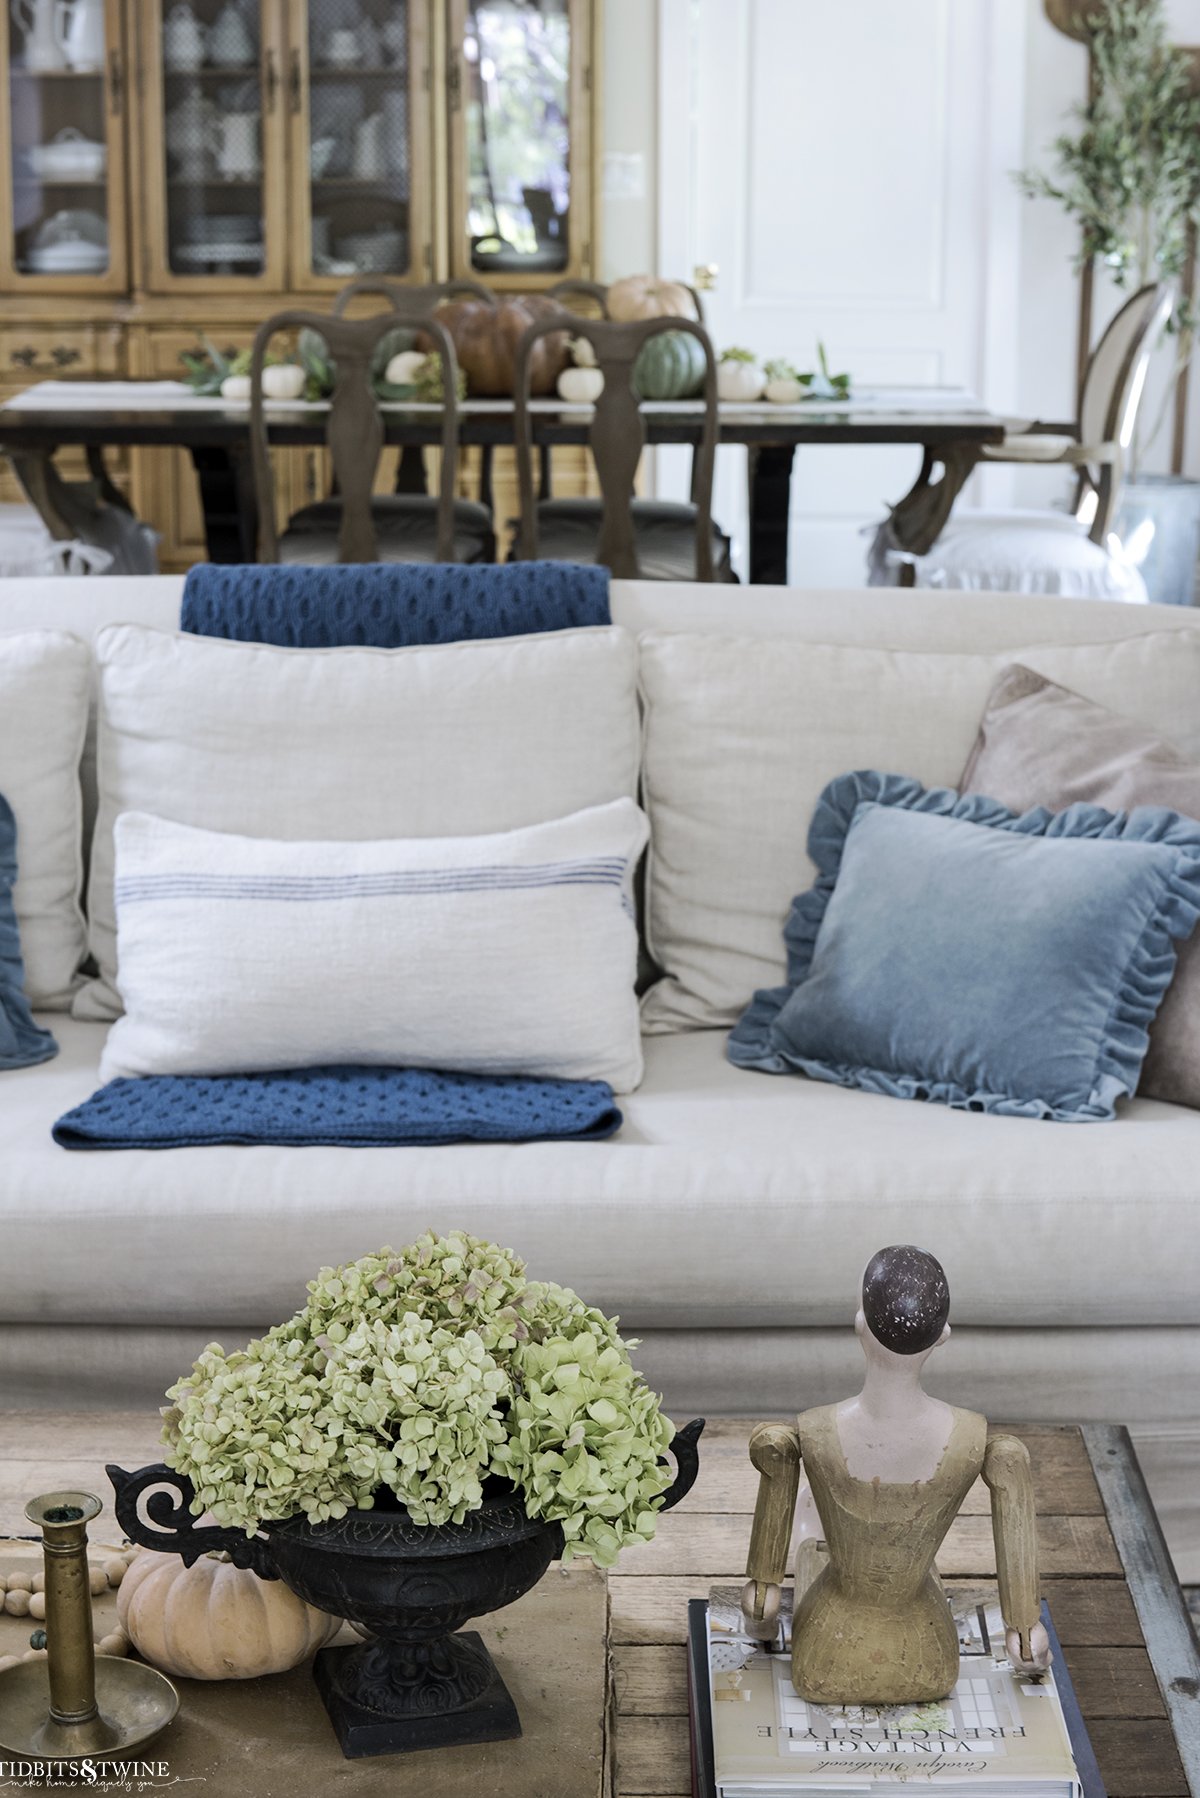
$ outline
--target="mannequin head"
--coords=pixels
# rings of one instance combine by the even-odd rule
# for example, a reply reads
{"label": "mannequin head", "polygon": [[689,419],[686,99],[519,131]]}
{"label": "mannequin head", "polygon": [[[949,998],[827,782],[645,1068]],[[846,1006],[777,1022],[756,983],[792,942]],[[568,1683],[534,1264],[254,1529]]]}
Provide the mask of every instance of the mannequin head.
{"label": "mannequin head", "polygon": [[902,1362],[915,1372],[934,1349],[949,1338],[949,1289],[943,1269],[934,1256],[911,1245],[896,1245],[880,1250],[868,1264],[863,1277],[861,1303],[854,1325],[868,1359]]}

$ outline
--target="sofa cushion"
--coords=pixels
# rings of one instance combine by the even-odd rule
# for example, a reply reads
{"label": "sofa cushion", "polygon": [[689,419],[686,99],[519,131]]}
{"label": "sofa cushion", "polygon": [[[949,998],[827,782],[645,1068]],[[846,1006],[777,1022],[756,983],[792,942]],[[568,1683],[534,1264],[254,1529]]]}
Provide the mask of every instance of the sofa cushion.
{"label": "sofa cushion", "polygon": [[16,819],[18,871],[14,903],[25,968],[26,989],[35,1006],[66,1009],[86,950],[82,906],[82,805],[79,769],[88,717],[91,656],[85,643],[62,632],[42,631],[0,637],[0,793],[9,801]]}
{"label": "sofa cushion", "polygon": [[429,648],[296,650],[115,626],[100,634],[101,707],[98,731],[99,806],[88,890],[90,943],[101,973],[74,1002],[77,1015],[110,1018],[118,1014],[113,903],[113,826],[119,813],[132,809],[211,830],[292,840],[388,838],[479,834],[539,823],[636,793],[639,749],[634,639],[612,626]]}
{"label": "sofa cushion", "polygon": [[[1023,811],[1040,804],[1055,810],[1080,802],[1126,810],[1141,806],[1167,806],[1192,818],[1200,818],[1200,764],[1187,761],[1155,733],[1016,664],[1003,673],[992,690],[971,755],[958,784],[963,792],[985,794],[1012,810]],[[1179,949],[1178,968],[1155,1023],[1139,1089],[1146,1095],[1200,1108],[1200,931]]]}
{"label": "sofa cushion", "polygon": [[886,1242],[916,1240],[944,1261],[958,1325],[1006,1328],[1200,1325],[1200,1113],[1136,1098],[1104,1130],[1053,1130],[1038,1122],[894,1101],[818,1082],[754,1079],[728,1065],[718,1032],[648,1039],[643,1086],[623,1104],[626,1126],[609,1142],[381,1150],[218,1148],[73,1156],[51,1143],[52,1121],[95,1091],[105,1028],[68,1019],[57,1024],[59,1059],[6,1075],[0,1118],[0,1235],[6,1255],[0,1321],[199,1326],[216,1332],[284,1317],[298,1306],[314,1270],[433,1228],[459,1227],[511,1246],[595,1304],[621,1312],[625,1329],[848,1327],[865,1260]]}
{"label": "sofa cushion", "polygon": [[953,785],[969,753],[993,680],[1014,659],[1154,728],[1186,753],[1200,758],[1200,635],[1166,630],[1113,643],[1033,648],[1014,654],[936,654],[708,634],[648,634],[641,639],[641,678],[646,710],[643,780],[652,833],[647,888],[647,929],[651,951],[665,975],[644,997],[642,1026],[651,1032],[732,1025],[757,989],[780,984],[784,977],[783,926],[791,900],[815,878],[805,841],[819,795],[831,778],[860,769],[884,768],[934,787]]}
{"label": "sofa cushion", "polygon": [[0,793],[0,1071],[37,1064],[58,1053],[52,1033],[34,1023],[25,987],[25,975],[13,898],[17,869],[17,832],[12,808]]}
{"label": "sofa cushion", "polygon": [[350,842],[285,842],[199,830],[140,813],[123,813],[115,824],[119,978],[125,1013],[110,1030],[100,1071],[103,1081],[130,1075],[210,1075],[354,1065],[606,1082],[620,1093],[637,1086],[643,1069],[636,999],[637,934],[632,895],[634,870],[646,843],[646,817],[629,797],[504,834]]}
{"label": "sofa cushion", "polygon": [[963,796],[892,775],[864,772],[838,777],[822,794],[809,835],[809,850],[821,872],[815,887],[795,899],[787,924],[788,985],[759,991],[728,1041],[734,1065],[783,1075],[792,1071],[909,1100],[929,1100],[965,1109],[1073,1122],[1112,1120],[1116,1103],[1134,1092],[1149,1042],[1148,1031],[1174,973],[1177,952],[1200,920],[1200,823],[1159,807],[1116,813],[1080,803],[1055,814],[1041,807],[1017,815],[984,796]]}

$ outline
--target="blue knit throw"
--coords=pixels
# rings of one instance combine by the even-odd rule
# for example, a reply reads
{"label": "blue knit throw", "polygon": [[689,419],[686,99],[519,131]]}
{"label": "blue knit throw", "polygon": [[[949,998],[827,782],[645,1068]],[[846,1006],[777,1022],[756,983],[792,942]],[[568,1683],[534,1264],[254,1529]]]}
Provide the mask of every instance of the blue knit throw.
{"label": "blue knit throw", "polygon": [[507,565],[406,564],[249,566],[198,564],[187,573],[181,611],[181,629],[189,633],[296,648],[352,646],[391,648],[516,635],[611,623],[608,568],[557,562],[526,562]]}
{"label": "blue knit throw", "polygon": [[116,1079],[59,1119],[52,1129],[55,1142],[70,1150],[165,1149],[223,1144],[364,1147],[429,1146],[464,1141],[599,1140],[613,1135],[623,1122],[607,1083],[499,1077],[379,1067],[329,1066],[297,1071],[214,1077],[166,1076]]}

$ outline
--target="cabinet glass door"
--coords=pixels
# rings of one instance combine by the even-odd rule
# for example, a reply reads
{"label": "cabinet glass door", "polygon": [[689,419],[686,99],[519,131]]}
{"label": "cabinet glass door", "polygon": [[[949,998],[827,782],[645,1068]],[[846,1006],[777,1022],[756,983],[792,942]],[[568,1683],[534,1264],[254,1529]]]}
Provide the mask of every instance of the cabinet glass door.
{"label": "cabinet glass door", "polygon": [[283,249],[278,196],[283,177],[278,131],[281,74],[280,33],[273,0],[145,0],[153,85],[159,103],[148,108],[147,154],[159,162],[150,222],[151,284],[171,288],[277,284]]}
{"label": "cabinet glass door", "polygon": [[295,285],[335,288],[360,275],[429,280],[432,270],[425,187],[429,174],[428,32],[421,0],[304,0],[305,42],[292,50],[291,97],[295,120],[293,136],[293,186],[298,198]]}
{"label": "cabinet glass door", "polygon": [[550,283],[566,274],[587,274],[591,258],[587,219],[589,136],[586,96],[589,60],[588,9],[578,0],[454,0],[451,7],[450,102],[453,139],[452,270],[502,284]]}
{"label": "cabinet glass door", "polygon": [[126,283],[122,134],[125,87],[118,0],[10,0],[4,33],[3,133],[8,145],[8,183],[4,198],[7,271],[17,285],[26,282],[54,290],[119,291]]}

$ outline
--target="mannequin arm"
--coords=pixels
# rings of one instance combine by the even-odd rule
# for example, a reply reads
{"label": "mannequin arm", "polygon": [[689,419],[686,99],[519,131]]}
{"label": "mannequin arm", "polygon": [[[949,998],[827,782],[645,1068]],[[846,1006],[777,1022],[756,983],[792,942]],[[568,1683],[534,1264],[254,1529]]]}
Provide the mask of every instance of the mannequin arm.
{"label": "mannequin arm", "polygon": [[742,1596],[743,1610],[750,1632],[768,1639],[774,1635],[782,1581],[785,1575],[801,1466],[800,1442],[795,1428],[779,1424],[761,1424],[753,1431],[748,1451],[760,1477],[747,1563],[748,1580]]}
{"label": "mannequin arm", "polygon": [[991,1492],[993,1528],[1001,1609],[1007,1633],[1009,1653],[1019,1671],[1044,1672],[1049,1664],[1049,1647],[1041,1622],[1036,1539],[1036,1519],[1029,1456],[1024,1444],[1012,1436],[995,1436],[987,1442],[982,1475]]}

